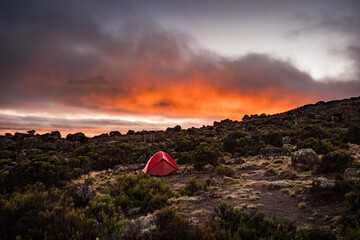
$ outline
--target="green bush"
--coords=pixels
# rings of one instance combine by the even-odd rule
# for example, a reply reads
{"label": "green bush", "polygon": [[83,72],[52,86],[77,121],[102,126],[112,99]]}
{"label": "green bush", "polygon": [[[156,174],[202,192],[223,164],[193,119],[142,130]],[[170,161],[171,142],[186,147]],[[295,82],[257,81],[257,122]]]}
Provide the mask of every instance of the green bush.
{"label": "green bush", "polygon": [[182,152],[179,154],[178,163],[178,164],[182,164],[191,163],[193,162],[193,157],[194,151],[189,151],[191,152]]}
{"label": "green bush", "polygon": [[86,216],[92,219],[95,219],[99,224],[99,236],[109,236],[120,235],[123,231],[127,221],[122,212],[121,207],[116,205],[115,199],[109,195],[103,196],[97,196],[90,200],[88,205],[86,206],[85,211]]}
{"label": "green bush", "polygon": [[211,164],[215,167],[218,163],[218,159],[220,155],[220,152],[218,148],[205,142],[201,142],[199,146],[197,146],[193,154],[194,168],[196,170],[202,170],[205,165],[207,164]]}
{"label": "green bush", "polygon": [[88,139],[85,135],[84,133],[80,132],[73,134],[69,134],[66,136],[66,140],[71,141],[78,141],[82,143],[86,143],[88,140]]}
{"label": "green bush", "polygon": [[59,185],[63,180],[67,180],[67,174],[62,163],[57,157],[53,157],[48,155],[43,155],[33,159],[29,161],[18,163],[14,168],[9,171],[2,172],[0,176],[0,183],[6,183],[0,185],[0,192],[8,192],[14,190],[14,188],[21,188],[29,184],[33,184],[36,182],[41,182],[47,186]]}
{"label": "green bush", "polygon": [[250,137],[249,133],[242,131],[237,130],[237,131],[230,133],[223,141],[223,145],[224,151],[230,152],[234,152],[235,148],[236,148],[239,146],[238,141],[238,139],[243,138]]}
{"label": "green bush", "polygon": [[201,183],[198,183],[196,179],[196,176],[194,176],[187,180],[185,180],[185,186],[180,188],[179,191],[180,194],[182,195],[186,195],[190,196],[197,192],[197,191],[201,190],[205,190],[207,189],[207,185],[205,181]]}
{"label": "green bush", "polygon": [[215,172],[219,175],[223,175],[231,177],[233,177],[235,172],[234,172],[233,168],[232,168],[228,166],[223,165],[219,165],[215,168]]}
{"label": "green bush", "polygon": [[360,181],[357,181],[354,185],[351,191],[345,195],[346,198],[349,204],[349,209],[354,213],[360,216]]}
{"label": "green bush", "polygon": [[171,207],[167,207],[160,211],[156,216],[156,222],[157,230],[153,231],[151,235],[151,239],[172,239],[176,240],[187,239],[199,239],[195,237],[194,230],[197,227],[190,227],[189,222],[185,218],[178,214],[177,214],[175,209]]}
{"label": "green bush", "polygon": [[283,143],[282,142],[282,134],[278,133],[280,132],[275,132],[271,131],[269,133],[263,136],[264,142],[267,144],[269,144],[276,147],[282,147]]}
{"label": "green bush", "polygon": [[360,144],[360,124],[358,124],[350,126],[347,132],[347,140],[352,143],[359,144]]}
{"label": "green bush", "polygon": [[318,172],[321,173],[328,173],[332,172],[343,173],[345,169],[348,165],[353,160],[349,152],[342,150],[337,150],[332,152],[331,152],[322,157],[320,167],[318,168]]}
{"label": "green bush", "polygon": [[294,239],[296,235],[296,227],[294,223],[286,219],[279,221],[275,218],[272,220],[266,219],[264,213],[255,211],[248,212],[244,209],[236,209],[228,205],[224,202],[220,202],[215,210],[215,214],[203,228],[204,239],[242,239],[246,240],[259,239]]}
{"label": "green bush", "polygon": [[132,208],[139,207],[141,208],[141,212],[145,213],[157,209],[162,208],[166,203],[169,198],[173,196],[173,193],[169,185],[165,184],[160,180],[144,173],[141,173],[135,176],[127,175],[123,175],[118,178],[116,184],[112,186],[110,194],[115,198],[116,202],[121,208],[125,213]]}
{"label": "green bush", "polygon": [[322,140],[312,137],[310,137],[302,141],[297,144],[297,149],[310,148],[312,148],[316,153],[321,154],[326,154],[330,152],[335,150],[335,148],[332,144],[330,139],[322,139]]}

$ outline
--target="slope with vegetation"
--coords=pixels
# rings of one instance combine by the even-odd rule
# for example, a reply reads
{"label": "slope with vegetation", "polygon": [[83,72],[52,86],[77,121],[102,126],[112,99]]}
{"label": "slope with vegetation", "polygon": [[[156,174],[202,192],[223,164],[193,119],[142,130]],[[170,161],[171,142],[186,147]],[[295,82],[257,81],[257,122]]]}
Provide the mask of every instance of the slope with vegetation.
{"label": "slope with vegetation", "polygon": [[[63,138],[58,131],[39,135],[33,130],[24,133],[6,134],[0,137],[0,239],[216,239],[356,239],[360,234],[360,97],[308,105],[284,113],[273,115],[245,115],[242,121],[223,120],[212,125],[199,128],[182,129],[178,126],[162,131],[137,131],[129,130],[126,135],[116,131],[89,138],[82,133],[70,134]],[[167,152],[177,161],[183,174],[156,178],[140,172],[152,154],[160,150]]]}

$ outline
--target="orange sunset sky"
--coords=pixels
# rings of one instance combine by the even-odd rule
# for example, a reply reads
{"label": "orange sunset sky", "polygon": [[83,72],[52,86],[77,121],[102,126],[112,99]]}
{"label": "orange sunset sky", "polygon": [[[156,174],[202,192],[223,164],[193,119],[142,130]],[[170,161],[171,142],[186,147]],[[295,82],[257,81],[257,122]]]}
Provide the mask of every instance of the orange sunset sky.
{"label": "orange sunset sky", "polygon": [[125,132],[130,129],[139,130],[165,129],[180,124],[183,128],[206,125],[226,118],[241,120],[244,114],[278,113],[306,104],[329,100],[360,96],[360,5],[358,1],[288,1],[283,0],[267,1],[142,1],[54,1],[36,0],[32,1],[3,1],[0,5],[0,111],[0,134],[33,129],[40,133],[58,130],[63,134],[81,131],[90,136],[114,130]]}

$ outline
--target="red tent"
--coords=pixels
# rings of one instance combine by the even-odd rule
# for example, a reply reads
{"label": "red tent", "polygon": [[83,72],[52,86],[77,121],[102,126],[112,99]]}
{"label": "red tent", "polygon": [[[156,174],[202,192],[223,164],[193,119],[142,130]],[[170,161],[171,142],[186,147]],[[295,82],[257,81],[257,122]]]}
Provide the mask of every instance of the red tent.
{"label": "red tent", "polygon": [[143,170],[144,173],[147,173],[153,175],[157,175],[161,176],[165,175],[176,174],[176,172],[180,170],[173,159],[172,160],[171,156],[166,153],[162,151],[159,151],[152,156],[147,163],[144,169]]}

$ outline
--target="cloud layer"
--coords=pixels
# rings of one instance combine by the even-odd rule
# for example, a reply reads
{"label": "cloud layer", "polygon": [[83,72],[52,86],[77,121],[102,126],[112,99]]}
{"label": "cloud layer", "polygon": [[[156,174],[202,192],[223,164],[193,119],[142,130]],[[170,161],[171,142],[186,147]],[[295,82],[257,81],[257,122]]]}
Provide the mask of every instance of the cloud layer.
{"label": "cloud layer", "polygon": [[[144,116],[163,116],[171,118],[200,118],[204,119],[241,118],[244,114],[265,112],[274,113],[319,100],[328,100],[360,95],[360,83],[359,78],[344,82],[339,79],[330,79],[326,81],[316,81],[308,74],[295,67],[291,62],[265,54],[251,53],[235,58],[226,58],[202,48],[190,35],[165,29],[149,19],[132,19],[113,27],[107,27],[79,5],[73,5],[69,9],[69,2],[63,5],[54,3],[37,1],[30,3],[20,1],[18,5],[7,2],[0,12],[0,67],[1,71],[0,88],[0,109],[14,109],[20,111],[41,111],[48,112],[81,109],[101,114]],[[348,48],[349,53],[356,63],[360,63],[359,46],[355,45]],[[101,125],[101,121],[87,122],[83,120],[81,127]],[[5,129],[9,129],[9,123],[2,121],[0,125]],[[122,126],[123,122],[117,122],[112,125]],[[54,123],[49,127],[62,127]],[[102,118],[102,123],[107,124],[107,120]],[[44,119],[51,123],[56,120]],[[57,121],[64,122],[64,118]]]}

